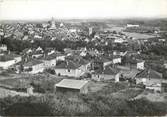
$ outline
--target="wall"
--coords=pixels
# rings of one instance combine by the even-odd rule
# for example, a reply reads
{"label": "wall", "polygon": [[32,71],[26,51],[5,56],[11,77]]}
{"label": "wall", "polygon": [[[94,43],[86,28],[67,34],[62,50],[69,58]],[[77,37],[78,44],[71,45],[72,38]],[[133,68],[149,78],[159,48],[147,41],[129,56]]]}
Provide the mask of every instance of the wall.
{"label": "wall", "polygon": [[55,60],[60,60],[64,61],[65,60],[65,56],[59,56],[55,58],[57,59]]}
{"label": "wall", "polygon": [[89,93],[88,92],[88,83],[86,84],[80,89],[80,93],[85,94]]}
{"label": "wall", "polygon": [[75,69],[68,69],[70,70],[66,69],[55,69],[56,74],[59,74],[60,72],[60,75],[68,76],[73,77],[80,77],[82,75],[83,71],[78,69],[73,70]]}
{"label": "wall", "polygon": [[61,87],[57,87],[56,85],[56,92],[60,92],[65,93],[69,92],[74,93],[79,93],[81,91],[78,89],[73,89]]}
{"label": "wall", "polygon": [[17,63],[22,61],[22,57],[20,56],[19,57],[15,57],[14,59],[16,64]]}
{"label": "wall", "polygon": [[121,58],[114,58],[113,61],[114,64],[119,63],[121,63]]}
{"label": "wall", "polygon": [[92,74],[92,79],[99,81],[108,80],[115,79],[115,75],[111,75],[103,74]]}
{"label": "wall", "polygon": [[141,63],[137,63],[137,69],[144,70],[144,62],[139,62]]}
{"label": "wall", "polygon": [[4,69],[8,69],[9,67],[10,66],[15,64],[15,60],[11,60],[7,61],[2,61],[4,62],[0,61],[0,67],[2,67]]}
{"label": "wall", "polygon": [[45,67],[44,68],[44,63],[42,63],[32,66],[32,71],[27,72],[29,73],[34,74],[41,72],[43,72]]}
{"label": "wall", "polygon": [[44,60],[45,67],[47,68],[51,67],[56,66],[56,59],[51,59],[53,60]]}
{"label": "wall", "polygon": [[108,65],[112,64],[112,61],[107,61],[109,62],[104,62],[103,65],[104,67]]}

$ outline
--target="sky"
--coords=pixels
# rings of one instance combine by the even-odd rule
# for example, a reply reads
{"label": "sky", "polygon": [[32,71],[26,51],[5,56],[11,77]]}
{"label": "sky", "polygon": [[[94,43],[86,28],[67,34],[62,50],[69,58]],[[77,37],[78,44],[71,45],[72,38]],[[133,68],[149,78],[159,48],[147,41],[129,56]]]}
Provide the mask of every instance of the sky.
{"label": "sky", "polygon": [[94,18],[122,18],[139,17],[156,18],[163,17],[167,17],[167,0],[0,0],[0,20],[27,20],[46,19],[50,19],[53,17],[56,19],[82,19],[87,18],[85,19]]}

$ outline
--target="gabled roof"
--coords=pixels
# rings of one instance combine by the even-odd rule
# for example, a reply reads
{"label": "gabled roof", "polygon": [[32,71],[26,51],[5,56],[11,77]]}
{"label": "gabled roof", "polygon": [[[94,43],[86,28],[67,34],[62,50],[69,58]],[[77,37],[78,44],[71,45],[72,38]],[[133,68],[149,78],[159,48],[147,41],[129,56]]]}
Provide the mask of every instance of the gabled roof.
{"label": "gabled roof", "polygon": [[95,60],[93,61],[104,62],[102,63],[106,62],[113,61],[109,59],[109,58],[101,56],[102,57],[95,58]]}
{"label": "gabled roof", "polygon": [[161,79],[162,78],[162,74],[154,70],[150,69],[151,70],[145,69],[147,70],[144,70],[137,75],[136,78],[148,78]]}
{"label": "gabled roof", "polygon": [[100,74],[113,75],[117,74],[119,71],[118,69],[112,68],[111,66],[107,66],[102,70],[97,70],[96,69],[95,74]]}
{"label": "gabled roof", "polygon": [[104,74],[113,75],[118,73],[119,71],[118,70],[113,68],[110,66],[106,66],[104,70],[103,71]]}
{"label": "gabled roof", "polygon": [[113,59],[120,58],[122,57],[119,55],[113,55],[112,57]]}
{"label": "gabled roof", "polygon": [[2,62],[11,61],[9,60],[14,60],[13,57],[12,57],[8,55],[4,55],[0,56],[0,61]]}
{"label": "gabled roof", "polygon": [[32,66],[43,63],[43,62],[39,60],[34,59],[24,64],[23,66]]}
{"label": "gabled roof", "polygon": [[144,62],[146,61],[137,59],[136,62],[139,63]]}
{"label": "gabled roof", "polygon": [[62,62],[58,65],[54,68],[56,69],[76,69],[80,67],[80,65],[70,60],[65,60],[67,61]]}
{"label": "gabled roof", "polygon": [[55,86],[58,87],[66,88],[75,89],[80,89],[85,85],[89,82],[88,81],[80,80],[67,79],[63,79],[63,80],[56,84]]}
{"label": "gabled roof", "polygon": [[54,53],[50,55],[49,55],[44,58],[44,60],[50,60],[55,59],[59,56],[63,56],[63,54],[59,53]]}
{"label": "gabled roof", "polygon": [[16,57],[20,57],[22,56],[12,53],[11,53],[8,55],[14,58]]}
{"label": "gabled roof", "polygon": [[108,62],[113,60],[109,60],[109,59],[105,57],[101,57],[100,60],[103,62]]}

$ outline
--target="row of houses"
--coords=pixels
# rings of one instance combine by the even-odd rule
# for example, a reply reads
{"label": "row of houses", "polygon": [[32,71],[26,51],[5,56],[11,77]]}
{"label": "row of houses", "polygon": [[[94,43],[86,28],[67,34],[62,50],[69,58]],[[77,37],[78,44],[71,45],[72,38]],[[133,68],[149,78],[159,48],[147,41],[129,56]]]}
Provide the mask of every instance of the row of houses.
{"label": "row of houses", "polygon": [[167,80],[163,79],[162,73],[160,73],[152,69],[146,69],[137,74],[135,78],[136,80],[136,84],[143,84],[145,87],[147,89],[160,92],[167,92]]}
{"label": "row of houses", "polygon": [[[98,53],[94,59],[84,59],[85,56],[81,56],[80,53],[87,51],[84,49],[78,53],[78,51],[66,51],[65,55],[59,52],[56,52],[52,49],[46,53],[41,49],[43,48],[38,47],[35,51],[31,49],[29,49],[25,51],[26,55],[29,55],[31,52],[31,56],[28,60],[27,57],[22,57],[18,55],[12,54],[1,56],[0,65],[3,69],[7,69],[11,66],[20,62],[21,62],[21,64],[22,72],[27,73],[35,74],[41,72],[43,72],[45,69],[50,68],[54,69],[56,74],[59,75],[63,75],[73,77],[79,77],[83,75],[85,73],[91,73],[93,77],[97,77],[93,79],[95,79],[99,80],[100,79],[107,79],[108,75],[112,78],[114,77],[111,75],[115,75],[114,76],[118,73],[115,73],[115,68],[111,68],[114,67],[109,65],[121,64],[122,60],[122,59],[120,55],[106,56],[100,55],[100,57]],[[144,69],[144,62],[142,61],[137,63],[137,69]],[[36,57],[38,56],[34,57],[34,53],[38,52],[43,55]],[[99,71],[97,73],[97,70],[101,70]],[[10,57],[12,56],[13,58]]]}

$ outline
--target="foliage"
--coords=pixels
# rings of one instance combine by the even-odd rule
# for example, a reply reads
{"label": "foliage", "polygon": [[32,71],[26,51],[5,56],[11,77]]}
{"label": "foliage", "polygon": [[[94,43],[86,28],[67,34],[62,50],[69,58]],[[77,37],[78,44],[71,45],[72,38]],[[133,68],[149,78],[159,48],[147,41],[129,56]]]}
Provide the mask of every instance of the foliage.
{"label": "foliage", "polygon": [[55,74],[55,70],[50,68],[46,69],[44,71],[51,74]]}
{"label": "foliage", "polygon": [[19,116],[47,116],[54,116],[52,115],[61,116],[59,115],[68,116],[88,116],[86,115],[95,116],[107,116],[111,115],[116,116],[146,116],[165,115],[167,112],[167,103],[159,102],[151,102],[145,99],[129,100],[121,98],[117,98],[113,97],[112,93],[105,94],[101,93],[94,93],[83,95],[74,95],[71,93],[65,93],[67,94],[60,93],[56,93],[56,95],[52,94],[47,94],[43,96],[39,97],[18,97],[20,96],[12,97],[8,97],[0,100],[1,115],[8,116],[12,115]]}

